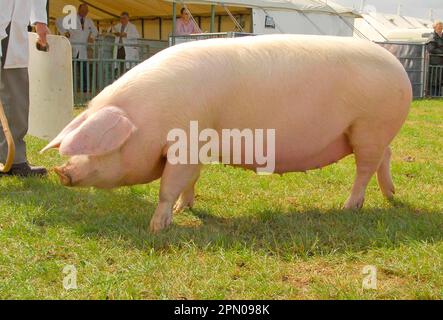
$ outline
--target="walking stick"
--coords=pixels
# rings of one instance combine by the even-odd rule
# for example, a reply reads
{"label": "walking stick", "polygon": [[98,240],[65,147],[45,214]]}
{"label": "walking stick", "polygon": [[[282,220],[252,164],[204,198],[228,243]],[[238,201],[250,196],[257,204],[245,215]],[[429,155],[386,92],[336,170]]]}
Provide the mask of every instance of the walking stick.
{"label": "walking stick", "polygon": [[8,121],[5,114],[3,105],[0,99],[0,119],[5,137],[7,142],[8,148],[7,158],[5,164],[0,163],[0,172],[6,173],[9,172],[13,164],[14,159],[15,155],[15,145],[9,126]]}

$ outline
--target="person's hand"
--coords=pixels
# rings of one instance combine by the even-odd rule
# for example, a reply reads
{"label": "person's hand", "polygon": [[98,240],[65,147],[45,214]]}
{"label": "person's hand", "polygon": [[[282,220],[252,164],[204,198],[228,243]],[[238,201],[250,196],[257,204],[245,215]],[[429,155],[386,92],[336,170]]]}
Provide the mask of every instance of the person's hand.
{"label": "person's hand", "polygon": [[121,37],[125,38],[126,36],[127,38],[127,33],[123,32],[122,34],[121,32]]}
{"label": "person's hand", "polygon": [[117,37],[120,37],[120,32],[116,32],[113,34]]}
{"label": "person's hand", "polygon": [[38,43],[44,47],[46,47],[47,43],[47,35],[49,34],[49,30],[46,24],[37,22],[35,26],[36,32],[38,35]]}

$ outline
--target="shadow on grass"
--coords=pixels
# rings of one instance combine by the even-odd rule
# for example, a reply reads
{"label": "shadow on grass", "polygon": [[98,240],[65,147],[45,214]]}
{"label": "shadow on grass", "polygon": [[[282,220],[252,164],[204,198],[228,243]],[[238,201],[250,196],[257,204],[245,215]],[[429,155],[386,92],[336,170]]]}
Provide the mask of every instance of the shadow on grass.
{"label": "shadow on grass", "polygon": [[295,211],[280,212],[271,210],[255,212],[242,216],[229,218],[217,216],[206,210],[187,210],[184,217],[176,217],[176,222],[168,229],[157,235],[153,235],[148,232],[148,225],[156,204],[147,202],[144,194],[138,193],[131,189],[121,189],[119,193],[91,190],[76,190],[64,188],[50,181],[31,180],[27,180],[20,186],[13,186],[1,191],[3,199],[16,208],[38,208],[28,217],[36,228],[61,227],[73,230],[79,237],[115,239],[125,240],[118,245],[144,250],[152,248],[166,252],[174,248],[194,246],[211,250],[238,248],[257,251],[286,258],[328,254],[336,252],[358,252],[378,248],[394,248],[410,241],[422,241],[435,242],[443,239],[443,214],[438,212],[423,211],[398,201],[391,203],[391,207],[386,209],[363,209],[359,211],[325,210]]}

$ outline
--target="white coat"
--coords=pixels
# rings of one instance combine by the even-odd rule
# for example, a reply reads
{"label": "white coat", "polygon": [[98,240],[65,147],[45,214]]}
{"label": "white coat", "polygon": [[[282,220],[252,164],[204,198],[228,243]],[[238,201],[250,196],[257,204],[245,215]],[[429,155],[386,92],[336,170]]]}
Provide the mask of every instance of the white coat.
{"label": "white coat", "polygon": [[72,54],[73,58],[88,59],[87,52],[88,41],[90,37],[95,39],[98,35],[98,31],[94,23],[91,19],[86,17],[84,21],[84,29],[82,29],[80,16],[77,16],[77,24],[75,29],[65,29],[63,26],[63,18],[57,20],[56,26],[60,34],[64,35],[68,31],[70,35],[69,41],[70,40],[72,47]]}
{"label": "white coat", "polygon": [[7,37],[6,30],[9,24],[11,24],[10,36],[4,69],[25,68],[28,66],[29,55],[28,38],[28,32],[27,28],[29,23],[34,24],[38,22],[47,24],[46,0],[0,0],[0,40],[1,40]]}
{"label": "white coat", "polygon": [[[127,35],[127,37],[122,38],[122,42],[123,42],[125,49],[126,56],[126,60],[139,60],[139,52],[138,48],[130,45],[137,45],[137,40],[140,36],[138,31],[135,25],[129,22],[124,31]],[[112,27],[112,33],[120,33],[122,25],[123,24],[119,23]],[[116,37],[115,42],[116,46],[114,48],[114,59],[117,59],[117,55],[119,40],[120,42],[120,37]]]}

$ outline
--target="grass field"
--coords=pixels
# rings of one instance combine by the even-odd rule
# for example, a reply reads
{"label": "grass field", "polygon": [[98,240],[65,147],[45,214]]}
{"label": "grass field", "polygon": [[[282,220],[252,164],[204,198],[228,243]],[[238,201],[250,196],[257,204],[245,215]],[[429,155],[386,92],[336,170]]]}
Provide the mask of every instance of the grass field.
{"label": "grass field", "polygon": [[[205,169],[197,186],[197,199],[195,208],[175,217],[172,227],[157,236],[146,231],[157,200],[159,182],[110,191],[68,189],[61,186],[53,173],[45,180],[0,178],[0,298],[17,298],[180,299],[443,299],[443,101],[415,101],[408,121],[393,144],[393,177],[397,190],[396,199],[392,204],[383,199],[374,179],[369,186],[364,209],[358,212],[342,211],[341,207],[348,195],[354,174],[354,158],[349,157],[335,165],[316,171],[264,177],[238,169],[210,166]],[[41,155],[37,154],[46,142],[30,137],[28,141],[30,162],[51,167],[62,162],[56,151]],[[362,268],[370,264],[377,268],[377,289],[369,290],[362,289]],[[73,264],[77,270],[78,290],[63,289],[63,267]]]}

